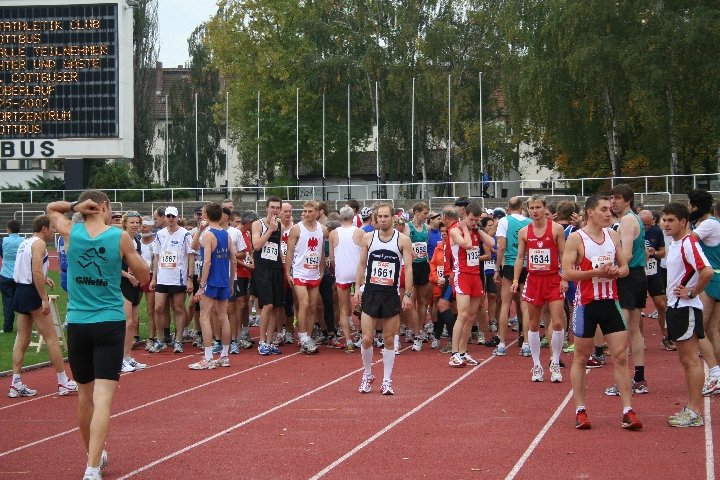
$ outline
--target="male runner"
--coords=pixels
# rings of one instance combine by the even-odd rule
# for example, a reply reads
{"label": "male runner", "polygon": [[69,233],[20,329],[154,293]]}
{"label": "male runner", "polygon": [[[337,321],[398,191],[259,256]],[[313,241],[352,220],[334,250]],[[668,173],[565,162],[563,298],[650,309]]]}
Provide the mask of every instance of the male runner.
{"label": "male runner", "polygon": [[[136,251],[134,243],[128,234],[120,229],[109,226],[111,213],[110,202],[106,194],[100,191],[88,190],[81,194],[78,201],[71,203],[62,201],[50,203],[46,209],[51,220],[65,240],[68,258],[68,352],[69,362],[78,386],[78,423],[88,457],[84,480],[98,480],[102,478],[101,469],[107,465],[108,457],[103,448],[108,432],[112,401],[118,382],[122,362],[125,333],[125,317],[123,309],[123,297],[120,291],[121,261],[126,262],[140,283],[149,282],[149,268]],[[71,211],[81,212],[85,222],[74,224],[64,215]]]}
{"label": "male runner", "polygon": [[[285,344],[294,344],[295,298],[292,283],[288,283],[286,277],[283,282],[284,286],[284,302],[283,309],[276,309],[276,321],[277,329],[279,332],[282,325],[284,332],[280,341]],[[281,255],[284,269],[287,257],[287,244],[290,232],[294,224],[292,205],[287,202],[283,202],[281,208],[280,214],[281,228]],[[276,337],[276,343],[280,343]]]}
{"label": "male runner", "polygon": [[[645,236],[644,224],[633,210],[634,192],[628,184],[618,184],[611,190],[612,210],[620,220],[618,231],[620,237],[622,249],[628,262],[629,272],[628,276],[617,279],[620,306],[627,323],[634,367],[633,387],[633,393],[646,395],[649,391],[648,386],[644,373],[644,356],[645,342],[640,326],[642,308],[645,308],[647,293],[647,278],[645,272],[646,259]],[[615,385],[606,389],[605,394],[616,397],[620,392]]]}
{"label": "male runner", "polygon": [[668,285],[667,290],[668,302],[667,317],[668,336],[676,345],[680,361],[684,368],[685,380],[688,391],[688,405],[678,413],[667,418],[669,425],[675,427],[698,427],[704,424],[702,416],[702,395],[704,375],[702,362],[698,357],[698,340],[704,336],[702,302],[698,296],[707,286],[713,276],[713,270],[696,237],[689,233],[689,212],[686,206],[678,203],[671,203],[662,208],[664,231],[674,239],[669,246],[667,263]]}
{"label": "male runner", "polygon": [[299,339],[302,353],[310,354],[317,353],[317,347],[310,334],[317,319],[318,305],[320,301],[319,289],[325,266],[324,240],[327,235],[327,229],[317,221],[319,214],[318,202],[312,201],[306,201],[303,207],[303,220],[292,227],[289,235],[287,257],[290,261],[286,261],[285,268],[285,273],[288,280],[293,286],[299,303],[298,322]]}
{"label": "male runner", "polygon": [[562,259],[563,279],[576,282],[578,291],[573,319],[573,330],[575,337],[575,350],[571,373],[571,380],[576,408],[576,429],[591,429],[585,406],[586,392],[586,365],[593,347],[593,339],[598,325],[602,331],[608,344],[613,361],[614,376],[623,405],[622,427],[628,429],[642,429],[642,423],[630,406],[632,394],[627,359],[628,335],[623,317],[617,300],[618,296],[616,279],[628,274],[627,262],[619,243],[618,234],[609,228],[611,221],[611,204],[608,197],[595,195],[588,198],[585,203],[586,225],[568,237]]}
{"label": "male runner", "polygon": [[[391,377],[395,359],[394,338],[398,333],[401,309],[412,309],[412,247],[408,237],[393,228],[393,207],[387,203],[380,203],[376,208],[377,230],[363,235],[360,259],[356,274],[356,285],[355,300],[362,303],[361,325],[362,335],[361,353],[364,371],[359,389],[360,393],[370,393],[375,378],[371,371],[373,355],[373,334],[377,321],[382,322],[384,346],[382,353],[383,358],[384,374],[381,390],[382,395],[394,395]],[[404,259],[406,291],[401,302],[399,296],[399,279],[401,259]]]}
{"label": "male runner", "polygon": [[51,363],[57,375],[58,391],[59,395],[64,396],[78,391],[78,386],[73,380],[69,380],[66,374],[57,332],[50,311],[50,302],[44,285],[54,288],[54,281],[47,276],[49,262],[46,244],[54,239],[55,229],[51,224],[50,219],[47,215],[40,215],[33,220],[33,235],[19,243],[14,261],[13,280],[16,286],[12,304],[13,310],[19,314],[17,321],[17,333],[12,352],[12,363],[13,373],[8,395],[11,398],[35,396],[37,392],[21,382],[22,364],[31,339],[33,323],[47,343]]}
{"label": "male runner", "polygon": [[413,204],[413,217],[411,221],[406,223],[404,229],[404,234],[410,237],[413,250],[413,281],[416,309],[410,312],[408,325],[405,332],[406,342],[413,342],[412,351],[421,351],[423,340],[423,328],[427,314],[427,310],[432,298],[432,286],[429,282],[428,231],[425,221],[430,211],[424,201]]}
{"label": "male runner", "polygon": [[[550,366],[552,383],[562,382],[562,376],[559,363],[564,337],[564,295],[568,287],[567,281],[562,280],[559,269],[565,246],[565,237],[564,230],[559,224],[549,220],[545,214],[546,204],[544,197],[534,194],[526,203],[532,222],[519,231],[517,258],[525,260],[527,253],[527,277],[522,296],[528,310],[528,340],[533,361],[531,376],[532,382],[543,382],[544,371],[540,361],[541,341],[539,331],[540,316],[544,306],[548,306],[552,328],[551,346],[552,356]],[[522,268],[521,262],[515,261],[512,293],[517,291]]]}
{"label": "male runner", "polygon": [[648,257],[645,268],[648,286],[648,292],[654,303],[657,313],[657,319],[663,335],[661,341],[662,347],[670,351],[676,350],[673,342],[667,338],[667,331],[665,319],[665,315],[667,308],[667,303],[665,279],[661,273],[660,264],[661,259],[665,257],[666,249],[663,232],[655,223],[652,212],[648,210],[641,210],[638,215],[642,222],[644,227],[646,248]]}

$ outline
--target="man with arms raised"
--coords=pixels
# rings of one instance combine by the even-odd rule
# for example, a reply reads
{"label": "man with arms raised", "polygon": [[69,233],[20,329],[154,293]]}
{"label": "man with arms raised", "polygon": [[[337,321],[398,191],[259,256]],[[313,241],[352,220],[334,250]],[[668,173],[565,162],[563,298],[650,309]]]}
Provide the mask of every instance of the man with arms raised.
{"label": "man with arms raised", "polygon": [[[90,190],[82,193],[77,202],[54,202],[47,206],[48,215],[65,241],[68,258],[68,355],[71,368],[79,387],[78,412],[79,427],[88,456],[84,480],[97,480],[102,478],[101,470],[107,463],[107,454],[102,450],[108,431],[112,399],[117,386],[122,362],[125,333],[125,320],[122,294],[120,290],[121,262],[125,261],[140,283],[148,282],[150,278],[148,266],[135,249],[135,244],[126,232],[109,226],[111,213],[110,202],[106,193]],[[72,211],[81,212],[85,222],[73,224],[64,214]]]}
{"label": "man with arms raised", "polygon": [[700,413],[702,409],[702,395],[704,375],[702,362],[698,357],[698,340],[704,337],[702,302],[698,296],[709,283],[713,275],[713,270],[707,258],[703,253],[698,240],[689,232],[689,212],[686,206],[678,203],[670,203],[662,209],[664,230],[673,240],[668,249],[667,269],[668,281],[667,291],[668,305],[666,316],[669,339],[675,343],[684,372],[688,395],[688,405],[678,413],[669,417],[668,424],[674,427],[698,427],[704,424],[703,419]]}
{"label": "man with arms raised", "polygon": [[[394,338],[398,333],[401,309],[413,308],[412,267],[412,248],[410,238],[393,228],[393,210],[391,204],[381,203],[376,208],[377,230],[363,235],[360,258],[356,275],[356,287],[355,300],[362,303],[361,325],[362,335],[361,353],[364,371],[359,389],[360,393],[370,393],[375,378],[371,370],[373,355],[373,337],[376,321],[382,321],[384,342],[383,355],[384,376],[381,391],[382,395],[394,395],[391,377],[395,359]],[[401,257],[404,261],[406,291],[401,301],[399,297],[399,280]]]}
{"label": "man with arms raised", "polygon": [[288,240],[287,260],[285,264],[285,273],[288,280],[292,284],[298,300],[299,310],[297,315],[299,339],[302,353],[312,354],[317,352],[317,347],[310,335],[317,317],[317,311],[320,300],[319,288],[324,271],[325,265],[324,240],[327,236],[326,228],[317,221],[319,214],[318,202],[314,201],[306,201],[303,208],[303,220],[291,228]]}
{"label": "man with arms raised", "polygon": [[[625,277],[617,280],[620,305],[627,323],[634,367],[634,376],[632,384],[633,393],[646,395],[649,391],[647,382],[644,375],[644,356],[645,342],[640,326],[642,310],[645,306],[647,294],[647,278],[645,272],[646,259],[645,232],[643,223],[633,210],[634,193],[630,186],[626,184],[615,185],[611,192],[612,210],[620,219],[618,231],[624,255],[628,262],[629,274]],[[616,385],[606,389],[605,394],[612,396],[620,394]]]}
{"label": "man with arms raised", "polygon": [[[527,256],[527,268],[528,274],[522,296],[528,310],[528,340],[533,360],[531,378],[532,382],[543,382],[544,371],[540,361],[541,341],[539,331],[540,317],[544,306],[548,305],[552,326],[552,334],[551,341],[552,357],[550,365],[551,375],[551,382],[558,383],[562,381],[559,362],[564,338],[564,294],[568,287],[567,281],[562,280],[559,269],[565,246],[564,230],[560,224],[550,221],[545,214],[546,208],[545,199],[538,195],[534,195],[526,202],[532,223],[521,229],[518,238],[518,259],[523,260]],[[513,294],[517,291],[523,263],[516,260],[512,285]]]}
{"label": "man with arms raised", "polygon": [[618,234],[609,228],[612,218],[611,205],[608,197],[595,195],[588,198],[585,204],[586,226],[568,236],[562,260],[563,280],[577,282],[576,305],[573,316],[573,332],[575,336],[575,350],[571,373],[571,379],[576,409],[576,429],[589,429],[591,425],[585,408],[586,390],[586,365],[593,348],[595,331],[599,326],[608,344],[613,361],[614,376],[623,405],[622,427],[628,429],[642,429],[642,423],[631,407],[632,394],[627,359],[628,335],[624,320],[617,300],[618,296],[616,279],[628,274],[627,262],[619,243]]}
{"label": "man with arms raised", "polygon": [[20,375],[25,354],[29,345],[34,324],[47,343],[51,363],[56,372],[59,395],[66,395],[77,392],[77,384],[67,378],[57,333],[50,312],[49,298],[44,285],[54,287],[54,282],[46,276],[49,264],[46,244],[54,239],[55,228],[51,225],[50,218],[46,215],[40,215],[33,220],[33,235],[19,243],[14,261],[13,279],[16,285],[13,301],[13,310],[19,313],[17,324],[17,334],[12,353],[12,363],[13,373],[8,396],[11,398],[35,396],[37,392],[22,383]]}

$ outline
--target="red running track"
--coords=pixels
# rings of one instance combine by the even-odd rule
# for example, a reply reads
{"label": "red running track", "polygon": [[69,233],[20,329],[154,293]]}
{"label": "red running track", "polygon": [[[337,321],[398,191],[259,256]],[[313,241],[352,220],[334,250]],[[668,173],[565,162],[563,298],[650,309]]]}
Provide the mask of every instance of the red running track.
{"label": "red running track", "polygon": [[[476,368],[453,369],[447,366],[448,357],[428,348],[417,354],[406,349],[396,360],[394,377],[395,397],[381,396],[378,391],[383,366],[376,348],[374,371],[378,379],[372,394],[358,394],[361,364],[359,355],[328,349],[313,357],[298,355],[296,347],[285,348],[282,356],[260,357],[253,349],[232,357],[230,368],[198,372],[186,369],[197,354],[137,354],[138,360],[151,364],[153,368],[123,376],[113,407],[114,414],[107,445],[111,461],[104,478],[202,478],[210,475],[230,478],[277,479],[320,478],[474,478],[491,479],[662,478],[670,472],[681,479],[715,479],[718,398],[706,399],[706,428],[672,429],[666,425],[667,415],[681,409],[686,394],[678,354],[661,350],[655,321],[646,321],[646,373],[652,393],[633,397],[633,404],[646,426],[641,432],[622,431],[620,399],[603,395],[603,390],[613,382],[611,366],[589,371],[587,408],[594,427],[588,431],[575,431],[568,368],[562,384],[542,383],[530,383],[531,359],[519,357],[514,346],[507,357],[492,358],[490,348],[471,346],[471,353],[483,362]],[[25,399],[0,398],[0,416],[5,428],[0,443],[0,477],[75,479],[81,477],[86,459],[75,423],[76,398],[54,396],[55,374],[48,368],[23,374],[24,381],[40,391],[37,398]],[[549,350],[543,349],[543,364],[549,360]],[[572,356],[563,354],[563,359],[569,366]]]}

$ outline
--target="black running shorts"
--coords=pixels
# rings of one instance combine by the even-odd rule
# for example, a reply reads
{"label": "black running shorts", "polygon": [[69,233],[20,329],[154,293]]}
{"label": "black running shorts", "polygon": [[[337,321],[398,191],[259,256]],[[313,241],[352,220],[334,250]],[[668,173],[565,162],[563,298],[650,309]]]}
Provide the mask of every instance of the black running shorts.
{"label": "black running shorts", "polygon": [[382,319],[391,318],[401,313],[402,308],[399,296],[398,294],[381,294],[369,292],[364,292],[361,299],[362,307],[362,312],[373,318]]}
{"label": "black running shorts", "polygon": [[413,281],[413,285],[418,286],[423,286],[428,284],[429,282],[430,267],[428,261],[424,261],[420,262],[412,262]]}
{"label": "black running shorts", "polygon": [[595,334],[598,325],[604,335],[627,330],[626,325],[619,305],[616,300],[596,300],[584,305],[575,306],[573,313],[573,331],[574,335],[580,338],[593,338]]}
{"label": "black running shorts", "polygon": [[281,307],[284,305],[285,287],[285,277],[283,269],[275,268],[258,268],[254,271],[253,278],[253,284],[255,296],[257,297],[260,307],[264,305],[271,305],[275,307]]}
{"label": "black running shorts", "polygon": [[648,287],[647,278],[645,272],[644,267],[631,268],[627,277],[617,279],[617,286],[619,298],[619,303],[622,309],[627,309],[629,310],[645,308]]}
{"label": "black running shorts", "polygon": [[78,384],[87,384],[97,379],[101,379],[118,381],[123,361],[126,324],[124,321],[110,321],[84,324],[80,323],[69,323],[67,328],[68,356],[73,377]]}

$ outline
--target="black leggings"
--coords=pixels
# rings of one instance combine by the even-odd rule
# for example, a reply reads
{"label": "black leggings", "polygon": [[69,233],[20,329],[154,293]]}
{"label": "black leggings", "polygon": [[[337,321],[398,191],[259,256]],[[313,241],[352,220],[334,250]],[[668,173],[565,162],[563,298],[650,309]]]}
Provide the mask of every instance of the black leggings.
{"label": "black leggings", "polygon": [[335,276],[327,274],[322,276],[322,279],[319,288],[319,292],[322,299],[324,310],[324,318],[327,330],[329,332],[334,335],[336,333],[333,297],[333,286],[335,283]]}
{"label": "black leggings", "polygon": [[442,312],[438,311],[437,316],[437,321],[433,325],[433,333],[435,338],[439,340],[441,338],[443,330],[443,326],[447,327],[449,338],[452,338],[453,330],[457,316],[449,309]]}

